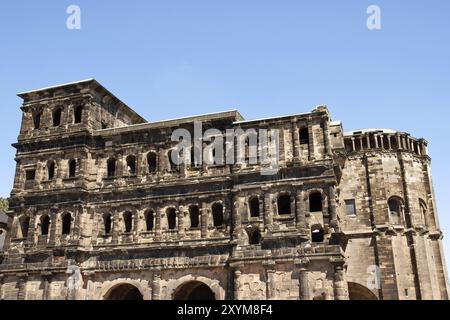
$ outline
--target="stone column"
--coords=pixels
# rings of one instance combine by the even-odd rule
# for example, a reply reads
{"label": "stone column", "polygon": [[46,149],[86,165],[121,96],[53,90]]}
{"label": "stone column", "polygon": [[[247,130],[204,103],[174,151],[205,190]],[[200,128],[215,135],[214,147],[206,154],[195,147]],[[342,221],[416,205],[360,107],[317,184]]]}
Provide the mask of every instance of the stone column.
{"label": "stone column", "polygon": [[162,224],[161,222],[163,213],[163,209],[161,206],[161,204],[160,203],[158,207],[156,210],[155,215],[156,213],[155,222],[155,233],[156,239],[160,240],[161,239],[162,231]]}
{"label": "stone column", "polygon": [[152,289],[152,300],[160,300],[162,299],[161,294],[161,272],[160,270],[156,270],[153,272]]}
{"label": "stone column", "polygon": [[49,233],[50,238],[48,243],[50,246],[54,246],[56,242],[56,237],[57,219],[57,210],[56,208],[52,208],[50,211],[50,235]]}
{"label": "stone column", "polygon": [[275,295],[276,290],[275,275],[276,270],[275,269],[275,264],[273,261],[272,263],[268,263],[264,265],[266,274],[266,299],[269,300],[274,300],[276,297],[276,293]]}
{"label": "stone column", "polygon": [[370,139],[370,135],[368,134],[366,134],[367,146],[368,149],[372,148],[371,147]]}
{"label": "stone column", "polygon": [[50,300],[51,296],[51,286],[52,276],[53,276],[52,272],[42,272],[41,274],[44,284],[43,296],[43,300]]}
{"label": "stone column", "polygon": [[293,119],[292,122],[292,135],[293,151],[293,155],[294,161],[299,161],[301,157],[300,153],[300,149],[299,130],[297,122],[297,119]]}
{"label": "stone column", "polygon": [[207,238],[208,234],[208,220],[209,210],[208,205],[206,202],[202,202],[202,207],[200,211],[201,213],[201,238]]}
{"label": "stone column", "polygon": [[91,295],[90,294],[94,292],[95,286],[95,271],[88,271],[84,272],[85,277],[86,275],[87,280],[85,298],[85,300],[91,300],[96,298],[98,297],[94,297]]}
{"label": "stone column", "polygon": [[28,278],[28,274],[26,273],[16,274],[17,280],[18,289],[17,296],[17,300],[25,300],[26,296],[26,286]]}
{"label": "stone column", "polygon": [[332,151],[329,134],[329,121],[328,117],[326,118],[324,118],[323,126],[324,142],[324,149],[325,147],[324,154],[324,158],[333,156],[332,155]]}
{"label": "stone column", "polygon": [[337,300],[347,300],[349,299],[348,295],[348,291],[346,289],[346,283],[344,277],[344,271],[343,264],[343,260],[341,263],[335,264],[334,269],[333,288],[334,286],[334,299]]}
{"label": "stone column", "polygon": [[306,214],[304,204],[304,191],[297,190],[296,201],[296,217],[297,227],[298,229],[302,229],[307,228],[306,218]]}
{"label": "stone column", "polygon": [[336,230],[338,227],[338,222],[336,208],[336,199],[335,186],[330,186],[329,189],[329,207],[330,219],[330,223],[331,227],[335,228],[335,231],[338,231]]}
{"label": "stone column", "polygon": [[3,289],[4,279],[4,275],[0,274],[0,301],[4,300],[3,295]]}
{"label": "stone column", "polygon": [[119,220],[119,213],[116,209],[113,214],[112,221],[112,243],[113,243],[117,244],[119,240],[120,227]]}
{"label": "stone column", "polygon": [[264,219],[265,229],[267,230],[271,230],[273,226],[273,217],[272,198],[269,189],[265,188],[263,188],[264,196],[264,210],[263,208]]}
{"label": "stone column", "polygon": [[242,274],[241,271],[237,269],[237,270],[234,271],[234,300],[240,300],[240,279]]}
{"label": "stone column", "polygon": [[34,209],[30,214],[30,219],[28,233],[26,246],[31,247],[29,246],[34,246],[35,241],[36,225],[36,213]]}
{"label": "stone column", "polygon": [[315,151],[314,144],[314,134],[312,126],[312,117],[308,118],[308,123],[309,141],[309,160],[311,161],[315,160],[315,154],[314,156]]}
{"label": "stone column", "polygon": [[355,138],[353,137],[351,137],[352,145],[352,151],[356,151]]}
{"label": "stone column", "polygon": [[179,206],[178,211],[178,233],[180,238],[183,238],[185,235],[185,230],[184,221],[185,211],[184,206]]}
{"label": "stone column", "polygon": [[232,199],[233,203],[232,202],[233,229],[233,239],[236,240],[238,239],[239,232],[242,226],[242,219],[240,209],[240,205],[239,198],[237,194],[234,194]]}
{"label": "stone column", "polygon": [[309,273],[308,269],[309,261],[306,257],[295,262],[296,267],[298,268],[299,274],[299,300],[311,300],[310,290],[309,283],[308,275]]}

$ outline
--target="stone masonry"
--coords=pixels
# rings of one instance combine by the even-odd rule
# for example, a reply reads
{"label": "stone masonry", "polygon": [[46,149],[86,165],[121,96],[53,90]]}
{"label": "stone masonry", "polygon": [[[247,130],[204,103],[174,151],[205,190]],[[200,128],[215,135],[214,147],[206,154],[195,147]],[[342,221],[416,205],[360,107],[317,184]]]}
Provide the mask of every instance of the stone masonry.
{"label": "stone masonry", "polygon": [[[344,133],[341,122],[332,121],[327,108],[321,105],[310,112],[283,117],[246,121],[236,110],[160,122],[148,122],[93,79],[18,94],[23,100],[22,124],[17,144],[15,181],[10,200],[9,220],[4,250],[0,254],[0,299],[145,300],[191,299],[312,300],[383,299],[387,300],[448,299],[449,290],[440,231],[435,203],[427,141],[393,130],[364,130]],[[202,122],[203,130],[214,128],[225,134],[227,129],[265,129],[279,132],[279,171],[270,175],[261,175],[262,163],[253,164],[247,156],[244,162],[233,164],[200,164],[191,157],[184,164],[174,165],[170,156],[176,142],[171,141],[171,133],[178,128],[194,131],[194,121]],[[272,148],[270,140],[263,148]]]}

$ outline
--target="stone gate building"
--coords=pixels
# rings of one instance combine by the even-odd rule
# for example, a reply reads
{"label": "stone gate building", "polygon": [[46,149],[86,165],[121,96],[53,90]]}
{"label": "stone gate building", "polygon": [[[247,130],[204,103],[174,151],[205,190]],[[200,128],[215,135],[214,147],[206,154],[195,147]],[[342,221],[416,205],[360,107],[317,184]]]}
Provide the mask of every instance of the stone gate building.
{"label": "stone gate building", "polygon": [[[245,121],[237,110],[158,122],[148,122],[93,79],[18,94],[23,100],[23,119],[18,142],[13,145],[17,150],[15,179],[10,201],[8,231],[4,250],[0,255],[0,299],[285,299],[300,300],[325,299],[448,299],[448,283],[432,183],[426,141],[403,132],[388,130],[366,130],[344,133],[340,122],[332,122],[327,107],[317,107],[311,112],[282,117]],[[262,164],[245,157],[244,162],[233,164],[204,164],[191,159],[180,165],[174,164],[170,156],[175,144],[170,138],[174,129],[194,130],[194,121],[201,121],[204,130],[215,128],[226,134],[226,129],[264,128],[279,131],[279,171],[270,175],[261,174]]]}

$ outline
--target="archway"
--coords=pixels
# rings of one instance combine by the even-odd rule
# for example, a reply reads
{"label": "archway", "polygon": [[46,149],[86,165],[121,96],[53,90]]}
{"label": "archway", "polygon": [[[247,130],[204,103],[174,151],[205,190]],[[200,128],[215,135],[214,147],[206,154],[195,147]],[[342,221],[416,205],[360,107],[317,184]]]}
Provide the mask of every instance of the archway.
{"label": "archway", "polygon": [[141,292],[140,292],[138,288],[130,284],[120,284],[110,289],[108,293],[106,294],[104,299],[107,300],[143,300],[143,296]]}
{"label": "archway", "polygon": [[216,300],[215,294],[210,288],[210,287],[202,282],[198,281],[192,281],[185,283],[178,287],[175,291],[173,295],[173,300]]}
{"label": "archway", "polygon": [[371,291],[366,287],[357,283],[349,282],[348,285],[349,295],[349,299],[352,300],[378,300],[377,296]]}

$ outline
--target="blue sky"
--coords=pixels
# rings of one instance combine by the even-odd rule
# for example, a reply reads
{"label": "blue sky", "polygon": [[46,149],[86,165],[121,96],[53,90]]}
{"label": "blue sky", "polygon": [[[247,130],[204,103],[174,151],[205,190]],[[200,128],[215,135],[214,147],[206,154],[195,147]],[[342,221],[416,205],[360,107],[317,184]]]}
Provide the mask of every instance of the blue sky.
{"label": "blue sky", "polygon": [[[450,203],[444,200],[450,189],[449,143],[450,89],[450,2],[445,0],[385,1],[378,0],[314,1],[212,1],[189,0],[179,1],[108,1],[104,0],[34,1],[2,1],[0,8],[0,126],[2,132],[0,139],[0,196],[7,196],[12,188],[14,172],[14,149],[9,145],[17,139],[21,118],[19,92],[56,84],[94,77],[149,121],[237,108],[247,119],[309,111],[317,104],[327,104],[335,120],[343,120],[346,130],[365,128],[391,128],[409,132],[414,136],[426,138],[430,143],[435,188],[442,229],[450,236]],[[366,26],[366,9],[371,3],[381,7],[382,30],[369,31]],[[81,30],[66,29],[67,6],[75,4],[81,7]],[[445,238],[447,257],[450,263],[450,241]]]}

